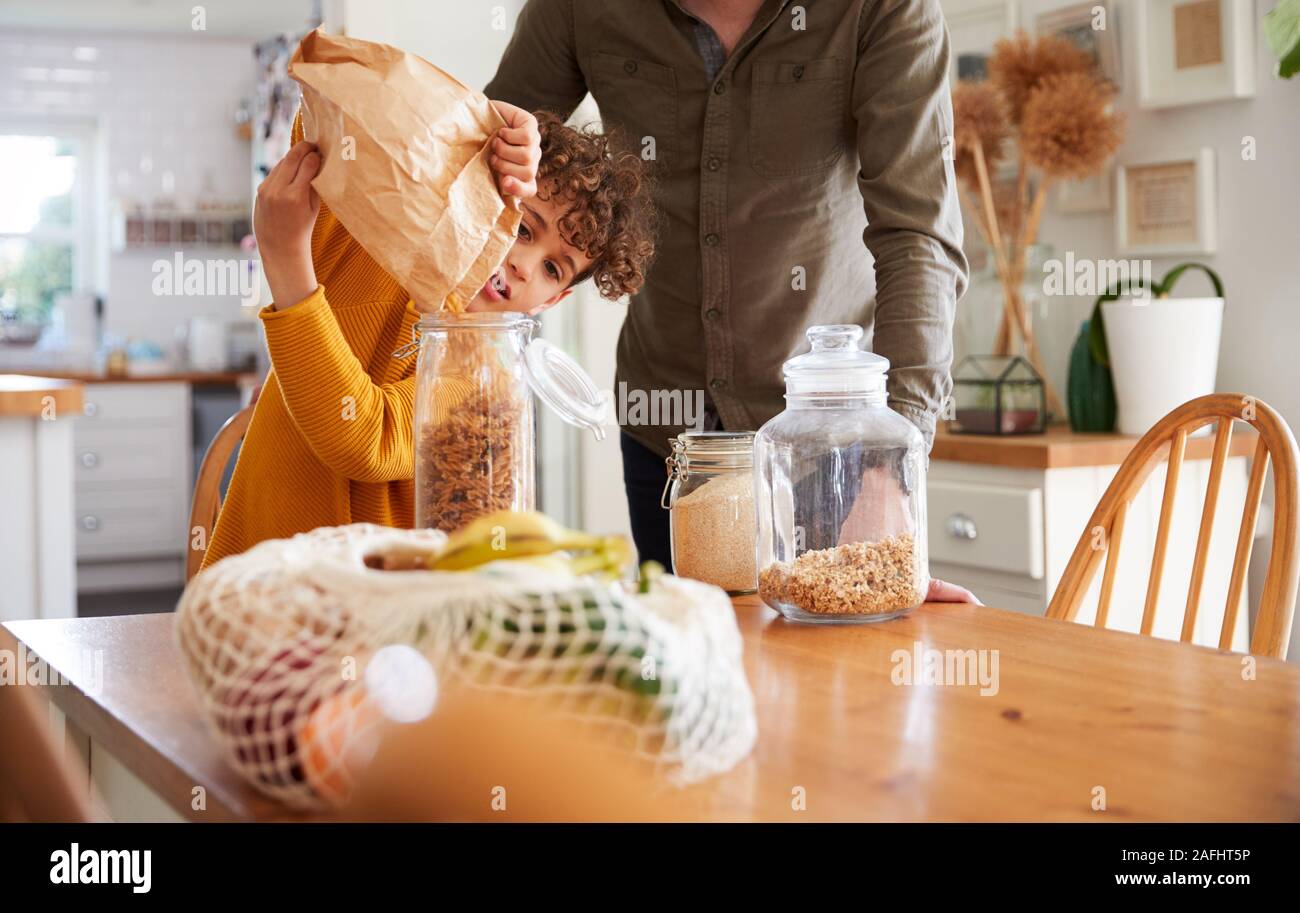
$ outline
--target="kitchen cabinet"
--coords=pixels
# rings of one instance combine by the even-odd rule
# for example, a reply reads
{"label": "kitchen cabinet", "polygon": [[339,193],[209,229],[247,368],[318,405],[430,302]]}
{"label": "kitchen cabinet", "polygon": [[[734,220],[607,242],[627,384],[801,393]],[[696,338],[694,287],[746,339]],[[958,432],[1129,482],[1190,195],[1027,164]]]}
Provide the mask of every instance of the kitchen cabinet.
{"label": "kitchen cabinet", "polygon": [[[928,484],[928,524],[931,575],[973,589],[983,602],[1030,614],[1044,614],[1072,552],[1103,493],[1137,439],[1115,435],[1077,435],[1059,426],[1042,435],[1007,437],[938,433],[932,453]],[[1176,501],[1154,634],[1178,639],[1209,471],[1212,437],[1189,438]],[[1216,646],[1248,478],[1248,455],[1254,451],[1254,434],[1236,433],[1223,476],[1194,641]],[[1108,627],[1120,630],[1139,630],[1165,483],[1165,466],[1161,463],[1153,472],[1128,512]],[[1101,576],[1098,572],[1076,621],[1090,625],[1094,620]],[[1232,649],[1245,651],[1248,645],[1248,611],[1240,611]]]}
{"label": "kitchen cabinet", "polygon": [[0,529],[0,620],[73,617],[76,613],[72,512],[74,482],[73,427],[83,402],[83,385],[74,381],[0,373]]}
{"label": "kitchen cabinet", "polygon": [[191,490],[190,389],[188,382],[97,382],[87,387],[84,409],[74,428],[76,553],[79,592],[103,592],[128,586],[139,589],[183,584],[187,516]]}

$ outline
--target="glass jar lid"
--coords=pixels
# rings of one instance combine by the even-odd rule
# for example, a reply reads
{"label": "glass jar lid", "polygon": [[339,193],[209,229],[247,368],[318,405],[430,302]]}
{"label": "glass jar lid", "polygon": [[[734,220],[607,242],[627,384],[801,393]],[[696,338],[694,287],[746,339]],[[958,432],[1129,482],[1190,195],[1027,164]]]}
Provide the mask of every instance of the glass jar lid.
{"label": "glass jar lid", "polygon": [[679,457],[684,469],[690,467],[720,469],[747,469],[752,467],[754,432],[723,432],[682,432],[672,443],[674,455]]}
{"label": "glass jar lid", "polygon": [[886,358],[861,348],[860,342],[864,334],[862,327],[855,325],[820,325],[809,328],[806,332],[812,351],[790,358],[782,366],[789,394],[864,394],[884,391],[889,363]]}
{"label": "glass jar lid", "polygon": [[610,413],[609,402],[578,362],[549,341],[531,338],[539,325],[538,321],[520,312],[468,312],[457,314],[441,311],[424,315],[412,329],[413,343],[393,353],[395,357],[405,357],[412,353],[421,333],[451,329],[513,330],[519,333],[523,341],[524,376],[532,392],[568,424],[591,430],[597,440],[603,440]]}
{"label": "glass jar lid", "polygon": [[534,393],[558,415],[569,424],[590,430],[599,442],[606,437],[605,427],[609,416],[609,399],[601,394],[595,383],[578,362],[558,347],[544,339],[535,339],[528,344],[524,354],[527,379]]}

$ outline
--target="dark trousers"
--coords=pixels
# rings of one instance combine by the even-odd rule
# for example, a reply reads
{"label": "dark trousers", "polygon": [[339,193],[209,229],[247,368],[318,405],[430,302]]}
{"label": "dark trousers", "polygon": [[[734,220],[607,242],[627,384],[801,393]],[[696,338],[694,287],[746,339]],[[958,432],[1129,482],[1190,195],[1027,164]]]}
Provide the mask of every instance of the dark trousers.
{"label": "dark trousers", "polygon": [[620,436],[623,465],[623,474],[633,537],[641,562],[653,560],[658,562],[667,570],[672,571],[670,540],[669,511],[661,507],[661,499],[667,478],[667,467],[664,458],[623,432]]}

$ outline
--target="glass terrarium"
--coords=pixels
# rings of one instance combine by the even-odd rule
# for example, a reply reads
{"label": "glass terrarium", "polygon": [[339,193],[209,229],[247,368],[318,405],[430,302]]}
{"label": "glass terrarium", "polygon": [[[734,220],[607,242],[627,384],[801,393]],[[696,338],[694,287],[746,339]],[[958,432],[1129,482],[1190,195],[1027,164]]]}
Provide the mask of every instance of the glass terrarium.
{"label": "glass terrarium", "polygon": [[1019,356],[972,355],[963,359],[954,371],[954,413],[949,423],[949,431],[956,433],[999,435],[1040,433],[1045,430],[1047,414],[1043,381],[1027,360]]}

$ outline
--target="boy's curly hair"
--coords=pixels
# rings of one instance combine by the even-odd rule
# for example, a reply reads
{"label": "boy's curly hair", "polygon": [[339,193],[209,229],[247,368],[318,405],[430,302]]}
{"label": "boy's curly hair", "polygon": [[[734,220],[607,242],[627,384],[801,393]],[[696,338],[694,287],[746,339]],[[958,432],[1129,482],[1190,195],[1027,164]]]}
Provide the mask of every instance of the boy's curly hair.
{"label": "boy's curly hair", "polygon": [[613,300],[641,289],[654,249],[655,212],[651,197],[651,180],[647,167],[638,155],[621,147],[617,136],[569,127],[554,113],[539,110],[536,115],[542,140],[537,182],[539,195],[547,199],[559,195],[570,203],[558,226],[563,239],[593,260],[591,264],[572,284],[592,277],[602,297]]}

